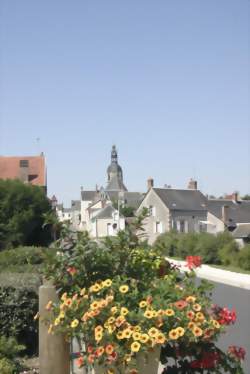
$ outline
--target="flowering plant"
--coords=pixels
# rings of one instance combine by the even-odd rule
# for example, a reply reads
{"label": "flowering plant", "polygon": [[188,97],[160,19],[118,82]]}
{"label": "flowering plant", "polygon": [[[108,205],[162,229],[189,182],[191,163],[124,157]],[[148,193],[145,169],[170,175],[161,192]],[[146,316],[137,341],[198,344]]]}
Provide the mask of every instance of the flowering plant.
{"label": "flowering plant", "polygon": [[192,256],[187,260],[188,271],[181,275],[178,267],[166,261],[159,250],[140,240],[133,230],[129,227],[124,231],[120,231],[116,238],[106,238],[102,243],[92,242],[84,232],[76,238],[63,238],[64,246],[58,241],[59,253],[46,270],[46,278],[52,278],[57,288],[60,298],[58,303],[49,302],[46,308],[50,313],[48,333],[63,333],[68,340],[74,337],[85,343],[78,357],[78,366],[102,366],[105,374],[119,373],[122,368],[130,374],[137,374],[137,360],[141,354],[146,357],[153,351],[161,351],[160,359],[165,368],[163,372],[169,374],[180,373],[184,374],[199,373],[242,373],[241,362],[244,357],[244,348],[230,347],[226,353],[220,350],[216,343],[219,336],[225,331],[227,326],[234,323],[236,319],[236,312],[212,304],[210,293],[213,287],[207,282],[203,280],[197,283],[194,268],[201,265],[200,257]]}
{"label": "flowering plant", "polygon": [[[46,309],[51,310],[49,333],[58,332],[63,332],[68,339],[74,337],[81,338],[87,347],[80,355],[78,359],[78,365],[102,365],[106,373],[114,373],[120,368],[127,368],[129,373],[136,373],[137,364],[136,360],[139,352],[146,355],[159,347],[164,347],[162,353],[162,361],[167,364],[165,373],[170,373],[172,368],[182,369],[181,373],[195,372],[202,369],[217,369],[233,363],[237,368],[239,359],[243,358],[242,353],[231,347],[228,357],[222,356],[220,351],[213,343],[224,329],[224,325],[233,321],[229,318],[225,324],[225,319],[221,319],[221,311],[209,304],[209,300],[203,291],[203,286],[197,288],[195,294],[190,279],[178,279],[178,273],[175,269],[168,275],[157,279],[146,285],[137,280],[130,278],[118,277],[96,282],[87,289],[83,288],[72,295],[65,293],[61,296],[60,304],[48,304]],[[175,364],[171,365],[170,357],[175,358]],[[231,312],[227,310],[226,315],[230,315]]]}

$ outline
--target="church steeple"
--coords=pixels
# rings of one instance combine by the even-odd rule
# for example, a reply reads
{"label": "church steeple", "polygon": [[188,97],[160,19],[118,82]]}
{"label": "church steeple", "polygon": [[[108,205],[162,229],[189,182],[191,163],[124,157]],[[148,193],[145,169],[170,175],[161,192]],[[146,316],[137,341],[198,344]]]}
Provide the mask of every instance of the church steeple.
{"label": "church steeple", "polygon": [[111,163],[113,163],[117,164],[118,162],[118,156],[117,152],[116,147],[115,145],[112,146],[111,155]]}
{"label": "church steeple", "polygon": [[107,170],[108,180],[108,184],[106,190],[113,191],[128,191],[123,183],[123,174],[121,166],[118,163],[118,153],[115,145],[112,146],[111,155],[111,162]]}

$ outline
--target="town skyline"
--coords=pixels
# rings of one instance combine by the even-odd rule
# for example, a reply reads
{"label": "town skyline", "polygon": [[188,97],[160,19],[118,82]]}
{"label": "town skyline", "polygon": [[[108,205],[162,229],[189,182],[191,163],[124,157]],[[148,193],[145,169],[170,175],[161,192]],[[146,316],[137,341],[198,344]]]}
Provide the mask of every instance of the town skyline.
{"label": "town skyline", "polygon": [[171,185],[176,188],[185,188],[190,177],[197,179],[199,188],[205,193],[218,196],[238,190],[244,195],[250,192],[250,152],[248,48],[248,19],[249,1],[236,2],[231,0],[200,2],[193,0],[186,2],[129,2],[122,4],[112,0],[103,3],[75,1],[74,6],[57,0],[52,3],[47,0],[35,5],[31,0],[9,2],[5,0],[1,3],[2,18],[1,35],[0,146],[0,155],[37,155],[43,151],[47,160],[48,183],[48,196],[55,194],[66,204],[79,197],[80,186],[89,189],[106,183],[106,166],[109,162],[109,154],[112,144],[116,143],[119,153],[119,159],[124,171],[124,180],[129,190],[145,191],[148,176],[154,177],[156,186]]}

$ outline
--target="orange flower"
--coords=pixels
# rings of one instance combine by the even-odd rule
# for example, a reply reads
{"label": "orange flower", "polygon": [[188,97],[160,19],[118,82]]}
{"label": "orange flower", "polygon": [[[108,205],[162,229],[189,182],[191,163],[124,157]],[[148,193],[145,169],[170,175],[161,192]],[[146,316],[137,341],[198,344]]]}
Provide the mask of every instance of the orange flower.
{"label": "orange flower", "polygon": [[192,320],[193,318],[194,320],[195,315],[196,314],[192,311],[188,311],[186,314],[188,318]]}
{"label": "orange flower", "polygon": [[88,353],[92,353],[94,349],[93,348],[92,346],[88,346],[87,351]]}
{"label": "orange flower", "polygon": [[193,305],[193,310],[197,312],[198,312],[202,309],[201,308],[200,304],[197,304],[197,303]]}
{"label": "orange flower", "polygon": [[113,353],[114,349],[113,345],[109,344],[105,347],[106,354],[107,353],[109,355],[111,355]]}
{"label": "orange flower", "polygon": [[103,354],[105,350],[104,351],[104,347],[100,346],[102,347],[100,347],[96,350],[95,354],[97,357],[101,357]]}
{"label": "orange flower", "polygon": [[202,329],[197,326],[195,326],[192,331],[195,336],[198,337],[202,336],[203,334],[203,333]]}
{"label": "orange flower", "polygon": [[169,334],[169,338],[173,340],[175,340],[179,338],[179,334],[177,330],[175,329],[174,329],[170,331]]}
{"label": "orange flower", "polygon": [[186,301],[182,300],[180,300],[174,303],[174,304],[176,307],[177,308],[180,310],[184,309],[187,305],[188,305]]}

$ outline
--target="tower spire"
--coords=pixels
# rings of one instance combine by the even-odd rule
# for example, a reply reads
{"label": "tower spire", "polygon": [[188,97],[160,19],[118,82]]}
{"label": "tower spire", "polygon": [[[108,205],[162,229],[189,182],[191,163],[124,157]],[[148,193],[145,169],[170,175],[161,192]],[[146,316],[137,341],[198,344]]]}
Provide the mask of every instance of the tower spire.
{"label": "tower spire", "polygon": [[118,162],[118,156],[117,152],[116,147],[115,145],[112,146],[111,155],[111,162],[117,164]]}

